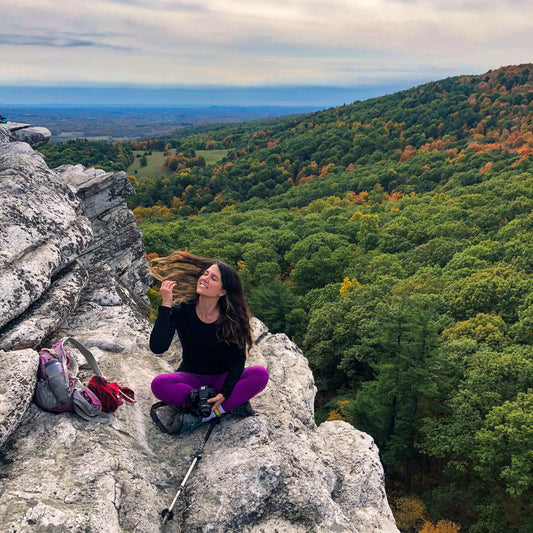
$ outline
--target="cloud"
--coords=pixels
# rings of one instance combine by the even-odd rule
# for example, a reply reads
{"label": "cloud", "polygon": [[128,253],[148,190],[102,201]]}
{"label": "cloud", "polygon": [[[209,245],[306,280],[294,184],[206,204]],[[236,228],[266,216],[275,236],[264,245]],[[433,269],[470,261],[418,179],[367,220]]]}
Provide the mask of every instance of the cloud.
{"label": "cloud", "polygon": [[134,6],[143,8],[149,5],[150,10],[155,10],[170,11],[174,12],[178,10],[200,12],[204,11],[203,5],[190,1],[166,0],[155,0],[147,5],[146,0],[113,0],[108,2],[108,4],[123,4],[129,6]]}
{"label": "cloud", "polygon": [[53,35],[38,31],[32,34],[14,34],[0,33],[0,45],[4,44],[8,45],[17,46],[53,47],[63,48],[64,47],[92,47],[109,48],[117,50],[123,50],[128,48],[106,43],[102,40],[109,36],[97,35],[90,35],[82,36],[64,32],[58,32]]}
{"label": "cloud", "polygon": [[248,85],[273,84],[303,84],[354,85],[409,78],[429,79],[467,73],[480,73],[502,65],[530,62],[533,48],[533,3],[514,0],[358,0],[101,0],[86,0],[82,3],[61,3],[56,0],[0,0],[0,10],[7,15],[0,18],[0,48],[4,80],[111,81],[115,83],[155,83],[189,85],[208,84]]}

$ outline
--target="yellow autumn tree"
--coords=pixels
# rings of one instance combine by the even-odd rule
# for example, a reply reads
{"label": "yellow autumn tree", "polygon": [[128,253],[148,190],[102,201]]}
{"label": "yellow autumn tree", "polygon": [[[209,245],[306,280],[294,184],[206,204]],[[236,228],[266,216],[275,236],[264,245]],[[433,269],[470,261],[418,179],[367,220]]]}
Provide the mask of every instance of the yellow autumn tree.
{"label": "yellow autumn tree", "polygon": [[360,211],[356,211],[349,220],[350,222],[355,223],[359,225],[359,230],[365,232],[374,232],[378,230],[379,224],[379,216],[376,214],[364,214]]}
{"label": "yellow autumn tree", "polygon": [[425,506],[421,499],[411,494],[410,496],[400,497],[393,501],[394,515],[398,528],[402,531],[410,531],[414,529],[422,523]]}
{"label": "yellow autumn tree", "polygon": [[454,523],[450,521],[446,520],[442,520],[434,524],[426,521],[423,526],[419,533],[460,533],[460,527]]}
{"label": "yellow autumn tree", "polygon": [[360,289],[362,286],[360,282],[355,278],[349,279],[351,278],[345,277],[341,286],[340,291],[339,291],[341,296],[343,296],[348,293]]}
{"label": "yellow autumn tree", "polygon": [[327,421],[332,421],[336,420],[345,421],[351,423],[353,422],[353,418],[349,413],[347,409],[350,403],[350,400],[338,400],[337,403],[337,408],[329,412],[328,416]]}

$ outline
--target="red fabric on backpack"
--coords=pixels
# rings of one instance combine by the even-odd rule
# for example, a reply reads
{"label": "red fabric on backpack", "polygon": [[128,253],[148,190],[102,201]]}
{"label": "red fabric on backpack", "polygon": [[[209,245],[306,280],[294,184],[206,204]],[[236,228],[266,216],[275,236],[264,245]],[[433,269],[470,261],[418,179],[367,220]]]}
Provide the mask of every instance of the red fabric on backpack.
{"label": "red fabric on backpack", "polygon": [[134,403],[134,392],[132,389],[125,387],[121,387],[116,383],[109,383],[105,378],[94,375],[88,383],[88,388],[98,397],[102,404],[102,412],[113,412],[117,409],[119,405],[123,404],[123,399],[129,403]]}

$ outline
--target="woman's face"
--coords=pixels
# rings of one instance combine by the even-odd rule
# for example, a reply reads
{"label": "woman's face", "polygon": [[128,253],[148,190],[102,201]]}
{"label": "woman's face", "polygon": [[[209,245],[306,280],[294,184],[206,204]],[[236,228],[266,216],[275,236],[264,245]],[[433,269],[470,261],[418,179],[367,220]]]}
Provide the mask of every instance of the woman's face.
{"label": "woman's face", "polygon": [[219,267],[215,264],[213,264],[201,275],[197,283],[196,291],[198,295],[210,297],[214,298],[218,298],[226,294],[224,287],[223,289],[221,274]]}

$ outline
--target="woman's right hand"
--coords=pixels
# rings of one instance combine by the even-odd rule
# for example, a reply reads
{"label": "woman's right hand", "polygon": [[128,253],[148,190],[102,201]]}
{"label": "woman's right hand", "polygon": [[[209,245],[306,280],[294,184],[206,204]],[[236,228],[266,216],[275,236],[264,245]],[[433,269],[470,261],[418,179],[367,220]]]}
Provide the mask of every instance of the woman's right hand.
{"label": "woman's right hand", "polygon": [[176,285],[176,282],[171,280],[166,280],[162,282],[160,290],[162,298],[162,306],[167,307],[172,307],[173,301],[173,290]]}

